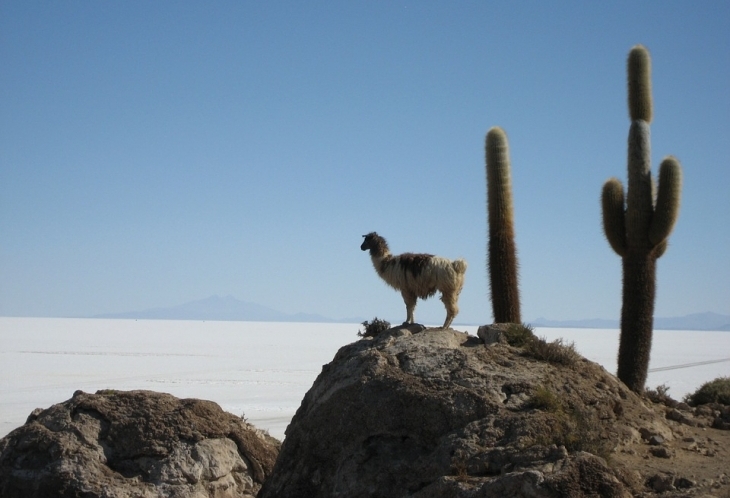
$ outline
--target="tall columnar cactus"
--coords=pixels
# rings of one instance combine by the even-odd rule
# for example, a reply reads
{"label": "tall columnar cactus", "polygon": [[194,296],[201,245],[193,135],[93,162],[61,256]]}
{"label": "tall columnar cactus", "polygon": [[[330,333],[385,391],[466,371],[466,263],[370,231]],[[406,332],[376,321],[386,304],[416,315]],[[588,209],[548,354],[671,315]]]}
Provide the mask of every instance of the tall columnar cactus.
{"label": "tall columnar cactus", "polygon": [[650,55],[644,46],[636,45],[629,53],[627,68],[628,78],[628,101],[631,123],[628,140],[628,191],[624,201],[624,189],[619,179],[611,178],[604,184],[602,194],[603,228],[609,244],[623,260],[623,298],[621,318],[621,330],[618,360],[618,377],[635,392],[642,392],[645,386],[651,350],[656,276],[656,261],[666,250],[668,238],[678,217],[682,177],[681,167],[676,158],[669,156],[660,165],[658,193],[654,187],[650,162],[650,124],[652,117],[651,77]]}
{"label": "tall columnar cactus", "polygon": [[487,179],[489,236],[488,249],[488,265],[494,321],[498,323],[521,323],[516,248],[514,237],[514,220],[509,153],[507,137],[504,131],[498,127],[492,127],[486,135],[486,167]]}

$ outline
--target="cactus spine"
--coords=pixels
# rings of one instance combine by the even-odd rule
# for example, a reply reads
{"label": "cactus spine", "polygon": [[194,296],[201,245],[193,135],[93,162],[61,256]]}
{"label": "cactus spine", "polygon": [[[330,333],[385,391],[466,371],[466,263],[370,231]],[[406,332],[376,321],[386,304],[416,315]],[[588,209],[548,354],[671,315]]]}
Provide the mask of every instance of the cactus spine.
{"label": "cactus spine", "polygon": [[628,104],[631,123],[628,140],[628,189],[624,205],[624,189],[619,179],[611,178],[604,184],[602,194],[603,227],[607,240],[616,253],[622,257],[623,275],[621,330],[618,358],[618,378],[635,392],[643,392],[648,371],[652,338],[656,274],[656,261],[666,250],[668,238],[678,218],[682,177],[681,165],[674,157],[666,157],[660,165],[658,192],[655,198],[650,161],[650,123],[652,118],[651,73],[650,55],[644,46],[638,45],[631,49],[627,62],[628,84]]}
{"label": "cactus spine", "polygon": [[488,245],[488,266],[493,313],[495,323],[521,323],[516,248],[514,237],[514,220],[509,153],[507,137],[504,131],[498,127],[493,127],[487,132],[485,145],[488,201],[489,240]]}

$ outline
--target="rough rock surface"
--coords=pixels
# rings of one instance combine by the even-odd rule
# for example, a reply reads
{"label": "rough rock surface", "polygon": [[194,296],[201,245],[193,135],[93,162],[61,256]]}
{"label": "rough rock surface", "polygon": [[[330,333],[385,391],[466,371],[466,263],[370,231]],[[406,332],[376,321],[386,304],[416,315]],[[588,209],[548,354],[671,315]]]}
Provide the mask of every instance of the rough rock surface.
{"label": "rough rock surface", "polygon": [[233,415],[225,412],[214,402],[191,399],[178,399],[171,395],[146,391],[100,391],[92,395],[77,390],[72,399],[43,410],[35,410],[25,424],[0,440],[0,494],[3,498],[64,497],[108,498],[139,497],[254,497],[272,469],[279,449],[279,442]]}
{"label": "rough rock surface", "polygon": [[342,348],[317,378],[290,424],[275,468],[258,495],[262,498],[285,497],[411,497],[415,498],[566,497],[592,496],[625,497],[653,490],[634,469],[605,462],[626,450],[638,457],[636,448],[647,444],[645,437],[657,436],[670,445],[675,439],[670,422],[645,399],[638,397],[600,366],[583,358],[571,366],[536,360],[518,348],[496,341],[488,346],[477,338],[454,330],[429,329],[415,334],[403,329],[393,329],[374,338],[367,338]]}

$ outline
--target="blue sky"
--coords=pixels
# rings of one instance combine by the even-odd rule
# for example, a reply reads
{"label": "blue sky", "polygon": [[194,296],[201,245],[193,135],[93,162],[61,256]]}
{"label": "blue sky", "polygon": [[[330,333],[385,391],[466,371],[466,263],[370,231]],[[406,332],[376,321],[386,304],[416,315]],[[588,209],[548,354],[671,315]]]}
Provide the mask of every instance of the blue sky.
{"label": "blue sky", "polygon": [[[489,127],[503,126],[510,140],[523,319],[618,318],[621,304],[621,263],[602,235],[600,201],[601,184],[610,176],[626,179],[626,141],[630,122],[626,106],[625,57],[633,44],[644,43],[652,54],[654,109],[651,152],[655,170],[665,154],[677,155],[685,171],[680,217],[658,269],[657,316],[675,316],[707,310],[730,315],[730,3],[724,1],[568,2],[349,2],[22,2],[1,0],[0,5],[0,316],[83,316],[175,305],[218,293],[285,311],[317,313],[332,317],[377,316],[397,323],[406,317],[401,297],[378,279],[367,255],[359,250],[361,235],[374,230],[387,238],[393,252],[429,252],[470,262],[457,323],[487,323],[492,320],[486,272],[486,195],[483,142]],[[441,302],[434,298],[418,306],[415,319],[439,324],[445,315]]]}

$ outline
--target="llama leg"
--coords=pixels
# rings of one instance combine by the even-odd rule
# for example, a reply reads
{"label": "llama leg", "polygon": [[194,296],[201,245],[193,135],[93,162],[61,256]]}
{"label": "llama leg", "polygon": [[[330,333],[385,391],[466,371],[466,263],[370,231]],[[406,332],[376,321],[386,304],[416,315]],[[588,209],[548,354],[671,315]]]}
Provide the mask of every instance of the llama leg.
{"label": "llama leg", "polygon": [[454,289],[448,290],[442,293],[441,299],[445,306],[447,313],[445,322],[443,327],[444,329],[449,328],[455,316],[459,313],[458,300],[463,287],[464,282],[463,273],[456,281],[456,285]]}
{"label": "llama leg", "polygon": [[440,297],[445,306],[446,310],[446,318],[444,324],[442,328],[447,329],[449,328],[453,320],[459,311],[458,304],[458,293],[447,292],[449,293],[445,293]]}
{"label": "llama leg", "polygon": [[407,313],[407,318],[404,324],[414,323],[414,310],[416,306],[417,300],[417,296],[404,290],[402,292],[402,296],[406,305]]}

